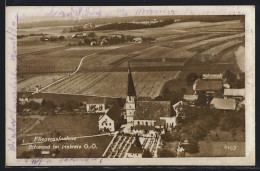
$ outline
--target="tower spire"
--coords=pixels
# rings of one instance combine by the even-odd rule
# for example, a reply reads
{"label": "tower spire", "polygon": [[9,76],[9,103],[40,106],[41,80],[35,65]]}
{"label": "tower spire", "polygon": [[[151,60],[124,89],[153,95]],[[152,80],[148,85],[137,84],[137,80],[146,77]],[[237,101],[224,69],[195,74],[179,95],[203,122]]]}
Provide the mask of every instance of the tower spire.
{"label": "tower spire", "polygon": [[130,96],[136,96],[136,93],[133,81],[131,72],[129,60],[128,62],[128,86],[127,95]]}

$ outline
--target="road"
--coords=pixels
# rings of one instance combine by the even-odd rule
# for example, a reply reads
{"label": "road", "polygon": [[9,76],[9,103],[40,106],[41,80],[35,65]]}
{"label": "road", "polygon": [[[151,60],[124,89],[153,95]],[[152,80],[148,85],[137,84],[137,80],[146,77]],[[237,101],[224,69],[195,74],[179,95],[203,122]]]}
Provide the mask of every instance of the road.
{"label": "road", "polygon": [[[80,62],[76,70],[72,73],[71,73],[68,75],[59,79],[54,82],[51,83],[40,89],[39,88],[39,92],[44,90],[45,89],[46,89],[53,85],[66,79],[70,77],[78,72],[82,64],[83,60],[87,58],[88,57],[102,53],[108,51],[124,47],[136,45],[137,44],[129,44],[131,45],[122,46],[112,49],[110,49],[102,51],[87,55],[81,58]],[[33,94],[37,93],[35,92],[31,93]]]}

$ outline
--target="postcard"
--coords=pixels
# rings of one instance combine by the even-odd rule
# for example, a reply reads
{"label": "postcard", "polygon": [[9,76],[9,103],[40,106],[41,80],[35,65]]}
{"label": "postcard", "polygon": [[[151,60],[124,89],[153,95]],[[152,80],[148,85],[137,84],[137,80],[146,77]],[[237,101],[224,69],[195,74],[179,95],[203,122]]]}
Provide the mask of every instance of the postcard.
{"label": "postcard", "polygon": [[253,166],[255,162],[255,6],[249,6],[52,6],[7,6],[6,12],[6,166],[180,166]]}

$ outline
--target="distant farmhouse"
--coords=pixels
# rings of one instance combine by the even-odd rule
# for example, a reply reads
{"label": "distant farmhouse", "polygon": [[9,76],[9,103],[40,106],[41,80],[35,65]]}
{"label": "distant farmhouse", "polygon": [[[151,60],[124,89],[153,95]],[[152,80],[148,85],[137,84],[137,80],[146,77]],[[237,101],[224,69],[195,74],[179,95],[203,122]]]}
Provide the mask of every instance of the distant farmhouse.
{"label": "distant farmhouse", "polygon": [[208,94],[213,94],[219,91],[222,91],[223,89],[222,81],[218,80],[219,81],[215,80],[208,80],[198,79],[194,82],[193,87],[193,89],[195,92],[196,95],[198,92],[202,92]]}
{"label": "distant farmhouse", "polygon": [[18,103],[22,105],[23,105],[32,101],[36,103],[41,104],[43,100],[43,98],[38,98],[34,97],[29,93],[25,94],[22,95],[22,96],[18,98]]}
{"label": "distant farmhouse", "polygon": [[225,99],[232,98],[239,100],[242,100],[245,96],[245,89],[224,89],[224,97]]}
{"label": "distant farmhouse", "polygon": [[223,74],[219,73],[221,74],[204,74],[202,75],[202,79],[207,80],[222,80],[223,76]]}
{"label": "distant farmhouse", "polygon": [[105,113],[105,98],[91,98],[86,101],[82,103],[86,105],[86,109],[87,113]]}
{"label": "distant farmhouse", "polygon": [[190,104],[191,105],[195,105],[198,99],[198,95],[184,95],[184,100]]}
{"label": "distant farmhouse", "polygon": [[142,43],[143,41],[143,39],[141,37],[137,37],[133,39],[133,42],[136,43]]}
{"label": "distant farmhouse", "polygon": [[214,98],[211,102],[210,104],[212,108],[216,109],[225,110],[236,110],[236,103],[235,99],[228,99]]}

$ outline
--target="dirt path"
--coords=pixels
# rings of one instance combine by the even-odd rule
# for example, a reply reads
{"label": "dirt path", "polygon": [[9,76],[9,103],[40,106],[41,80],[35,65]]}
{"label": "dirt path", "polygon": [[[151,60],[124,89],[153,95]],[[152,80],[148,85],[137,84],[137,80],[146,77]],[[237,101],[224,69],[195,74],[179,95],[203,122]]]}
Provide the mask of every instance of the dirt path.
{"label": "dirt path", "polygon": [[[113,49],[110,49],[102,51],[87,55],[81,58],[80,62],[76,70],[72,73],[66,76],[61,78],[56,81],[51,83],[40,89],[38,90],[41,91],[42,91],[47,88],[55,84],[64,80],[77,73],[79,70],[82,64],[83,60],[87,58],[88,57],[98,54],[108,51],[109,51]],[[115,48],[112,50],[116,49],[124,47],[136,45],[134,44],[129,44],[131,45],[122,46]],[[31,93],[33,94],[37,93],[35,92]]]}

